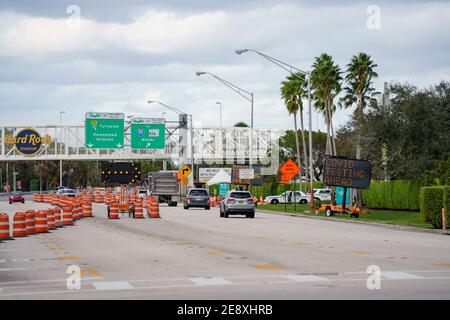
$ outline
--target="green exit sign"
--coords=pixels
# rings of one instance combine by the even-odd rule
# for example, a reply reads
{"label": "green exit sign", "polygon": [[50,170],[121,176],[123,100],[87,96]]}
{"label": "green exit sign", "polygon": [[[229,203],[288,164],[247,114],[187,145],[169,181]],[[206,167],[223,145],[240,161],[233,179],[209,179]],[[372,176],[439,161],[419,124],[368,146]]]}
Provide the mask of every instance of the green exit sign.
{"label": "green exit sign", "polygon": [[124,113],[98,113],[90,112],[86,113],[85,132],[85,138],[86,148],[118,149],[124,148]]}
{"label": "green exit sign", "polygon": [[165,119],[161,118],[135,118],[131,120],[131,148],[136,149],[164,149],[165,145]]}

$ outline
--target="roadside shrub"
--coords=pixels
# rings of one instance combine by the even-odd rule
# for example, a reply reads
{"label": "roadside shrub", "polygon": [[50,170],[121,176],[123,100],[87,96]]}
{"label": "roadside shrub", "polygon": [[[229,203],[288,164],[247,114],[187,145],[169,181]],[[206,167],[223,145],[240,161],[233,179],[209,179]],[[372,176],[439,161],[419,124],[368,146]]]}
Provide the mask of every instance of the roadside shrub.
{"label": "roadside shrub", "polygon": [[366,207],[377,209],[410,210],[420,210],[420,203],[419,199],[420,195],[420,189],[423,183],[419,180],[393,180],[391,181],[372,181],[370,188],[363,191],[363,201]]}
{"label": "roadside shrub", "polygon": [[446,186],[445,188],[444,186],[443,204],[444,203],[443,207],[445,208],[446,224],[447,228],[450,228],[450,186]]}
{"label": "roadside shrub", "polygon": [[429,222],[436,228],[442,228],[442,208],[444,205],[444,193],[445,187],[439,186],[434,187],[422,187],[420,194],[420,210],[425,222]]}

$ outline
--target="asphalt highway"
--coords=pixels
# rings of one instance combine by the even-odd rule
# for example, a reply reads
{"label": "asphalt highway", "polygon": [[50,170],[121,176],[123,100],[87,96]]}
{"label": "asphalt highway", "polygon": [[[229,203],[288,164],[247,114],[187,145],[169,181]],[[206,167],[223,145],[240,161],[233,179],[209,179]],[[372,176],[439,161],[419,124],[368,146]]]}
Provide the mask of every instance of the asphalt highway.
{"label": "asphalt highway", "polygon": [[[49,232],[0,242],[0,299],[399,299],[450,299],[450,237],[446,235],[399,230],[370,226],[276,215],[258,211],[254,220],[241,217],[220,218],[218,208],[185,210],[181,207],[161,206],[161,219],[132,220],[125,214],[118,220],[107,220],[106,207],[102,204],[93,204],[94,218],[83,218],[74,225]],[[27,200],[25,204],[9,204],[2,199],[0,211],[10,213],[48,207]],[[68,272],[70,265],[81,270],[80,288],[72,288],[73,283]]]}

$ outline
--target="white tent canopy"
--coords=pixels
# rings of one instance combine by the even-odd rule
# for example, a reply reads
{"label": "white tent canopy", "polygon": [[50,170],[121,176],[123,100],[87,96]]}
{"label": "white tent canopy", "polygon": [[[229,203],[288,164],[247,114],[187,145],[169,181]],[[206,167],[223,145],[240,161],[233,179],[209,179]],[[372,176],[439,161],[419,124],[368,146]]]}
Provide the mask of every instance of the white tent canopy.
{"label": "white tent canopy", "polygon": [[218,173],[207,182],[207,186],[213,185],[221,183],[231,183],[231,177],[225,170],[221,169]]}

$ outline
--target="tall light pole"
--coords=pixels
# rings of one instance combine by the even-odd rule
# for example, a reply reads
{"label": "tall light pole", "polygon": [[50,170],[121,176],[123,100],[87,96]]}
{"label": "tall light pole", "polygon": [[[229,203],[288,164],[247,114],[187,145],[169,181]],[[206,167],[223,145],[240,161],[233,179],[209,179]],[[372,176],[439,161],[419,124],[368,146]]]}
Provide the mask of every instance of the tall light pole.
{"label": "tall light pole", "polygon": [[[65,114],[65,111],[60,111],[60,118],[59,116],[60,124],[60,156],[62,157],[62,121],[62,115]],[[62,187],[63,181],[63,161],[64,160],[60,159],[60,181],[59,186]]]}
{"label": "tall light pole", "polygon": [[311,91],[311,80],[310,82],[311,73],[308,71],[304,71],[293,66],[285,62],[279,60],[261,52],[253,49],[241,49],[234,52],[239,55],[246,52],[253,52],[259,55],[281,68],[287,71],[292,75],[296,75],[296,73],[300,73],[305,77],[307,81],[308,91],[308,101],[309,123],[309,158],[309,165],[310,187],[310,207],[313,208],[314,207],[313,184],[313,176],[312,153],[312,107],[311,98],[312,100]]}
{"label": "tall light pole", "polygon": [[251,103],[251,118],[250,143],[250,147],[249,158],[250,168],[252,168],[253,164],[253,133],[254,123],[253,119],[254,119],[253,113],[254,105],[254,96],[252,92],[249,92],[221,78],[216,75],[209,72],[198,71],[195,75],[199,76],[207,74],[213,77],[226,86],[247,100]]}
{"label": "tall light pole", "polygon": [[18,173],[19,172],[13,172],[13,191],[16,192],[16,177]]}
{"label": "tall light pole", "polygon": [[152,103],[156,103],[180,115],[185,115],[189,116],[190,120],[190,124],[191,146],[191,158],[190,163],[191,161],[192,177],[192,182],[191,186],[193,189],[194,185],[194,156],[193,135],[193,125],[192,114],[187,114],[173,107],[159,101],[153,100],[150,100],[146,101],[150,104]]}
{"label": "tall light pole", "polygon": [[221,129],[222,127],[222,103],[218,101],[215,103],[219,105],[219,125]]}

